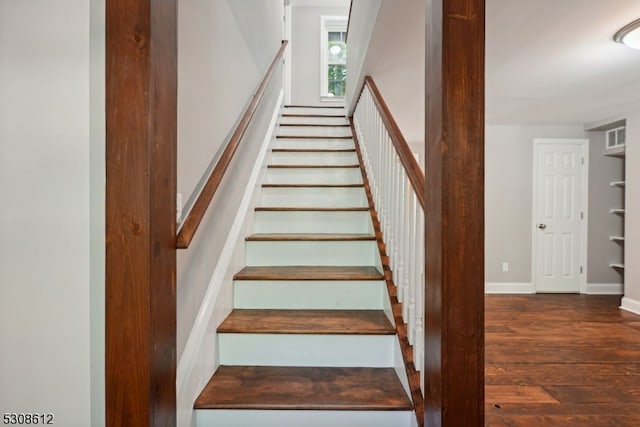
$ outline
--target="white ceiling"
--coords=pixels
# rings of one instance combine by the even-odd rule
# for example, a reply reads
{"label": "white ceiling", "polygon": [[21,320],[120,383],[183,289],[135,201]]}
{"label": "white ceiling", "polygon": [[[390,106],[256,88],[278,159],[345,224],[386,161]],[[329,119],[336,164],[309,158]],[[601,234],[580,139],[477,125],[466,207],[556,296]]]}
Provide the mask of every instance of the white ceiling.
{"label": "white ceiling", "polygon": [[633,50],[612,40],[614,33],[623,26],[640,17],[640,0],[486,0],[486,92],[487,102],[486,119],[489,124],[510,123],[590,123],[612,118],[621,118],[625,112],[640,108],[640,50]]}

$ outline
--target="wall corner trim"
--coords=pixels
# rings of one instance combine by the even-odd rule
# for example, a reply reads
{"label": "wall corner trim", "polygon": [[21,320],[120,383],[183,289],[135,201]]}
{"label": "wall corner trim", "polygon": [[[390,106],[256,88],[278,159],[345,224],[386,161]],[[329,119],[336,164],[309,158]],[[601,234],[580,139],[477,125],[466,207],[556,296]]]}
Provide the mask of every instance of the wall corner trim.
{"label": "wall corner trim", "polygon": [[535,290],[533,284],[530,282],[485,282],[485,294],[535,294]]}

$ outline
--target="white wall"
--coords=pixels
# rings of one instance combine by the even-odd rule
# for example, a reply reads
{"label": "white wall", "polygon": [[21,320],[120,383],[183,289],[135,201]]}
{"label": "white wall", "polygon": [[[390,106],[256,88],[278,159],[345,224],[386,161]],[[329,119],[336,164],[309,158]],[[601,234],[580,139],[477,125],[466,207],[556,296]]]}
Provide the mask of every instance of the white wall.
{"label": "white wall", "polygon": [[[321,16],[347,16],[349,11],[348,7],[310,7],[296,3],[292,3],[292,9],[291,64],[291,103],[295,105],[322,105],[320,98],[320,56]],[[348,69],[347,87],[350,83]],[[349,49],[346,54],[349,55]]]}
{"label": "white wall", "polygon": [[625,270],[624,274],[625,290],[625,297],[622,303],[623,307],[640,314],[640,263],[637,259],[640,255],[640,168],[636,167],[640,164],[640,111],[635,111],[626,115],[626,182],[625,207],[626,211],[625,220]]}
{"label": "white wall", "polygon": [[351,11],[347,39],[349,54],[347,58],[347,67],[351,78],[346,90],[346,103],[348,111],[353,112],[365,75],[363,68],[366,57],[368,52],[370,41],[377,24],[378,15],[382,4],[382,0],[352,0]]}
{"label": "white wall", "polygon": [[[272,0],[257,2],[250,0],[179,0],[178,173],[178,191],[188,201],[192,201],[199,190],[199,183],[215,161],[281,45],[283,5],[282,0]],[[282,67],[278,67],[248,130],[189,249],[178,251],[177,298],[178,413],[179,425],[187,425],[191,423],[193,401],[217,366],[215,328],[231,309],[231,274],[224,278],[224,286],[215,302],[207,300],[206,304],[215,304],[211,318],[197,319],[198,314],[206,311],[203,301],[211,282],[212,276],[235,217],[261,143],[262,143],[282,88]],[[189,338],[197,336],[202,327],[208,330],[205,340],[192,339],[197,345],[187,345]]]}
{"label": "white wall", "polygon": [[[264,1],[259,7],[250,0],[179,0],[179,81],[178,104],[178,192],[183,194],[185,200],[194,200],[200,188],[197,184],[205,178],[209,167],[213,166],[236,124],[281,45],[281,32],[282,2],[277,0]],[[224,224],[233,221],[239,195],[232,192],[218,208],[214,204],[208,211],[229,211],[226,215],[216,216],[216,231],[200,231],[195,245],[207,245],[206,248],[179,251],[178,264],[178,355],[182,351],[215,263],[216,252],[221,249],[224,239],[220,232],[229,230]],[[250,164],[250,158],[243,159],[243,155],[254,156],[258,142],[248,135],[235,157],[243,160],[230,167],[226,181],[241,186],[251,172],[242,166],[244,162]],[[205,223],[200,227],[205,228],[212,225]],[[257,121],[264,119],[258,114]],[[224,194],[224,185],[219,191]]]}
{"label": "white wall", "polygon": [[[617,233],[618,226],[607,210],[615,201],[616,194],[609,186],[609,182],[616,179],[617,165],[614,160],[602,156],[602,136],[585,133],[582,125],[487,125],[485,137],[485,274],[487,282],[531,283],[532,211],[532,158],[534,138],[592,138],[590,154],[589,229],[588,276],[587,283],[620,283],[620,277],[607,266],[619,249],[608,240],[608,236]],[[502,262],[509,262],[510,272],[501,272]]]}
{"label": "white wall", "polygon": [[91,427],[99,427],[105,425],[105,257],[106,251],[105,228],[105,213],[106,156],[105,149],[106,130],[105,115],[105,0],[90,0],[90,152],[90,330],[91,352]]}
{"label": "white wall", "polygon": [[179,0],[179,35],[178,158],[179,163],[178,180],[178,193],[184,194],[185,210],[189,209],[200,188],[201,181],[208,168],[212,168],[230,134],[231,130],[249,101],[280,45],[282,34],[282,2],[271,0],[258,4],[250,0]]}
{"label": "white wall", "polygon": [[[355,0],[348,41],[349,51],[348,63],[349,83],[347,89],[347,106],[351,111],[354,107],[365,75],[371,75],[374,79],[408,143],[422,160],[424,152],[424,124],[425,110],[424,106],[425,40],[425,8],[423,0],[405,0],[400,8],[395,0],[382,0],[375,21],[368,18],[375,15],[377,2],[366,0]],[[362,48],[367,49],[363,56]],[[371,37],[367,43],[368,33]]]}
{"label": "white wall", "polygon": [[0,338],[0,412],[55,412],[55,425],[85,427],[91,425],[90,336],[90,154],[90,0],[28,1],[0,0],[0,177],[0,193],[4,197],[0,214]]}

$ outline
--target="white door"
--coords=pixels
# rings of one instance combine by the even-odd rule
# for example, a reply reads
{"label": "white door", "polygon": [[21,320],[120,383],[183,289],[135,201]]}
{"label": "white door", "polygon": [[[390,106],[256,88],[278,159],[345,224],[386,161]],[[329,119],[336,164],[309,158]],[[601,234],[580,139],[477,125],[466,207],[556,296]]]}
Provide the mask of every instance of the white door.
{"label": "white door", "polygon": [[580,292],[584,285],[586,254],[586,201],[588,140],[564,139],[535,139],[534,144],[534,153],[533,260],[533,279],[536,292]]}

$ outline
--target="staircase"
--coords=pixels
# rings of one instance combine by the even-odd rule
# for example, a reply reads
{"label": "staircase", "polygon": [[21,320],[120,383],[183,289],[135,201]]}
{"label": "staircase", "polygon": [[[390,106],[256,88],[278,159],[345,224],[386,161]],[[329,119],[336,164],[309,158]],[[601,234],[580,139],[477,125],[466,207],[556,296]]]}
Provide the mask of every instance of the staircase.
{"label": "staircase", "polygon": [[246,266],[234,276],[233,310],[218,328],[219,367],[195,403],[196,426],[247,427],[251,426],[360,427],[407,427],[415,424],[407,381],[380,257],[379,245],[374,231],[362,174],[350,128],[341,108],[284,107],[277,136],[272,148],[259,205],[256,209],[254,233],[246,237]]}

